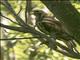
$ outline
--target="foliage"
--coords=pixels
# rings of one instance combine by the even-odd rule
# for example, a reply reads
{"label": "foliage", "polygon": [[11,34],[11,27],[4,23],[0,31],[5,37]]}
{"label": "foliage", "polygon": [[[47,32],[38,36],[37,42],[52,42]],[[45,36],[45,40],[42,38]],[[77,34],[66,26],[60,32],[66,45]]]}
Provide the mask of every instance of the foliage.
{"label": "foliage", "polygon": [[[18,1],[18,0],[16,1],[12,0],[14,1],[8,0],[8,3],[7,0],[3,0],[0,2],[4,4],[1,4],[1,10],[0,14],[1,13],[0,15],[1,19],[0,28],[2,28],[1,32],[0,33],[1,34],[3,39],[2,38],[0,50],[1,49],[3,50],[1,51],[3,55],[2,56],[3,60],[67,60],[65,59],[70,60],[77,60],[79,59],[75,59],[70,57],[64,56],[65,55],[67,54],[62,55],[64,54],[62,54],[55,51],[57,50],[52,49],[54,50],[49,49],[52,47],[48,47],[48,44],[44,44],[41,42],[45,42],[45,39],[50,40],[50,38],[36,29],[35,31],[34,27],[30,24],[29,25],[26,23],[26,19],[27,15],[26,14],[24,14],[28,12],[25,12],[27,4],[27,2],[25,1]],[[32,8],[36,8],[36,7],[40,9],[44,9],[45,7],[44,3],[43,5],[42,2],[38,1],[34,1],[32,2],[33,4]],[[6,16],[8,18],[10,19],[7,19],[1,16]],[[74,4],[77,9],[76,4],[78,3],[74,3]],[[37,37],[45,37],[43,38],[35,38]],[[80,46],[77,47],[79,47],[78,50],[80,47]],[[61,44],[60,46],[62,46]],[[78,10],[79,12],[79,9]],[[31,21],[32,23],[32,20]],[[5,29],[6,28],[8,29]],[[10,29],[12,30],[9,30]],[[34,38],[31,38],[32,37]],[[25,16],[26,15],[26,17]]]}

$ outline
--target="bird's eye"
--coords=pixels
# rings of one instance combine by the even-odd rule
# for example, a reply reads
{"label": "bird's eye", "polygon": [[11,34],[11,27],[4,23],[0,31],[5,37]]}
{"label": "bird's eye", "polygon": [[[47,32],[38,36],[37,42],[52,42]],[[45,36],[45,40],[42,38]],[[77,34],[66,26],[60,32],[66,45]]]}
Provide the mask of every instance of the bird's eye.
{"label": "bird's eye", "polygon": [[38,12],[40,11],[33,11],[37,13]]}
{"label": "bird's eye", "polygon": [[40,11],[35,11],[38,12]]}
{"label": "bird's eye", "polygon": [[38,11],[36,11],[36,13],[41,13]]}

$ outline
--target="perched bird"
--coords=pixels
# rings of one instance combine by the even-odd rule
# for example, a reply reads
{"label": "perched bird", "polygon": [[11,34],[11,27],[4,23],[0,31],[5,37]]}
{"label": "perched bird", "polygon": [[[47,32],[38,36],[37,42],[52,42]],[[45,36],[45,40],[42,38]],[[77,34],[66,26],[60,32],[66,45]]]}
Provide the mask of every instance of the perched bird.
{"label": "perched bird", "polygon": [[[55,20],[54,17],[50,16],[48,16],[48,14],[41,10],[34,10],[33,13],[36,17],[36,25],[40,31],[48,35],[49,35],[54,38],[57,39],[61,40],[61,38],[64,42],[64,44],[65,42],[68,47],[69,48],[73,50],[75,49],[76,51],[75,46],[76,48],[76,44],[75,44],[73,36],[72,36],[65,31],[63,24],[59,21]],[[55,39],[53,42],[57,43],[56,42]]]}

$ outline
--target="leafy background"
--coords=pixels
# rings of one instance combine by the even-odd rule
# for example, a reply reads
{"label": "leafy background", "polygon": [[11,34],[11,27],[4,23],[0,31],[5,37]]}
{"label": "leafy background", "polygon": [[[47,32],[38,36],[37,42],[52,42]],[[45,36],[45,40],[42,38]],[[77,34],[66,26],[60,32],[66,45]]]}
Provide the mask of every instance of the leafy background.
{"label": "leafy background", "polygon": [[[15,60],[13,59],[20,60],[78,60],[80,59],[76,59],[65,56],[53,50],[49,50],[51,49],[46,46],[47,45],[42,44],[44,45],[39,45],[41,42],[36,38],[32,39],[22,39],[8,40],[4,40],[6,41],[2,40],[1,42],[1,46],[3,54],[1,54],[4,58],[4,60]],[[6,28],[1,28],[0,31],[1,38],[7,38],[5,39],[10,38],[16,38],[14,37],[18,38],[21,37],[19,38],[23,37],[21,38],[26,37],[31,37],[33,36],[29,33],[22,33],[11,30],[5,29]],[[26,5],[25,1],[15,0],[17,1],[13,0],[9,0],[9,3],[13,6],[14,10],[18,13],[18,12],[20,8],[21,5],[23,9],[22,10],[19,15],[24,21],[25,18],[24,17],[25,13],[24,15],[25,11],[24,13],[25,9],[25,3]],[[1,12],[5,15],[13,20],[14,20],[14,18],[10,13],[10,11],[9,13],[5,7],[1,5]],[[43,4],[39,1],[35,1],[33,0],[33,5],[36,6],[36,9],[40,8],[38,9],[44,9],[45,8],[44,4]],[[8,25],[17,26],[17,25],[3,18],[2,17],[0,21],[3,23]],[[76,9],[80,12],[80,3],[76,1],[73,1],[71,0],[73,5],[74,5]],[[78,48],[77,46],[78,50],[80,50],[80,47],[77,43]],[[49,13],[50,14],[51,14],[50,10]]]}

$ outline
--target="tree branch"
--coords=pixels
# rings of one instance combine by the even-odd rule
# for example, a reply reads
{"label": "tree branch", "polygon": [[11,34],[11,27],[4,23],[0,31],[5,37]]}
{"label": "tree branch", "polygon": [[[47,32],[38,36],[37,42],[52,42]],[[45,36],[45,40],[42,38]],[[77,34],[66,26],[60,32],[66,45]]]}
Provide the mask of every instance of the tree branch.
{"label": "tree branch", "polygon": [[22,38],[10,38],[4,39],[6,38],[0,39],[1,40],[14,40],[25,39],[30,39],[41,38],[46,38],[44,37],[26,37]]}
{"label": "tree branch", "polygon": [[11,5],[10,5],[8,1],[3,0],[1,3],[3,5],[9,10],[7,11],[10,11],[18,23],[20,25],[24,27],[27,26],[25,22],[19,17],[13,9]]}
{"label": "tree branch", "polygon": [[55,1],[57,0],[52,1],[40,0],[41,1],[45,4],[50,11],[61,21],[64,22],[64,25],[72,36],[73,36],[77,39],[75,40],[79,45],[80,43],[80,13],[74,8],[70,2],[71,1],[63,1],[59,0],[61,1]]}
{"label": "tree branch", "polygon": [[[0,22],[0,26],[8,29],[14,30],[20,32],[27,33],[31,33],[31,34],[36,36],[37,37],[43,37],[47,40],[45,41],[49,41],[47,42],[51,41],[51,38],[47,36],[47,35],[42,33],[38,31],[26,24],[25,23],[15,12],[10,4],[5,0],[3,0],[3,3],[2,3],[12,14],[15,18],[18,23],[19,23],[21,27],[18,27],[5,25],[1,23]],[[54,50],[59,52],[67,56],[75,58],[80,59],[79,55],[80,57],[80,55],[66,47],[61,44],[60,44],[57,42],[56,42],[58,47],[62,48],[60,49],[62,50],[56,49],[54,49]],[[51,48],[53,47],[48,45],[50,44],[45,43],[49,48]],[[43,40],[39,40],[42,42],[43,44]],[[52,41],[52,46],[54,44]],[[65,49],[66,52],[64,52]],[[78,56],[77,57],[77,55],[78,55]]]}
{"label": "tree branch", "polygon": [[2,16],[2,12],[0,15],[3,17],[16,24],[19,25],[17,22],[15,22],[11,19],[3,15]]}

